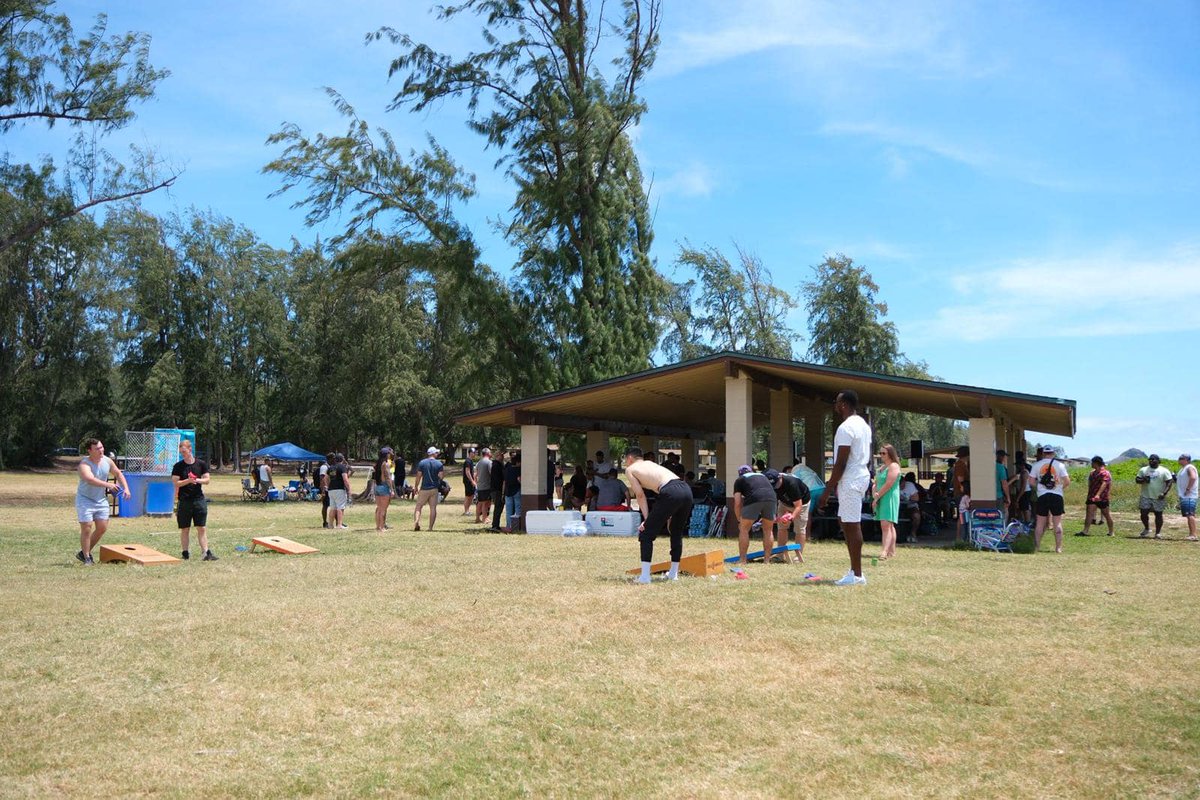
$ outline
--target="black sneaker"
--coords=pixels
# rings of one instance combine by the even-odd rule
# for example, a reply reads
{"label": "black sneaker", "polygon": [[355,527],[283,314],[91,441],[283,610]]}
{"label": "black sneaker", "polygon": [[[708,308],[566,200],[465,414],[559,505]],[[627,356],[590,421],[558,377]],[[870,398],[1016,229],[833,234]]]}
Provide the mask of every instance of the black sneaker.
{"label": "black sneaker", "polygon": [[91,554],[88,554],[83,562],[85,566],[93,566],[95,563]]}
{"label": "black sneaker", "polygon": [[207,550],[201,561],[215,561],[219,560],[217,556],[213,554],[211,550]]}
{"label": "black sneaker", "polygon": [[82,550],[77,552],[76,557],[77,560],[86,565],[89,556],[86,558]]}
{"label": "black sneaker", "polygon": [[190,555],[189,551],[185,550],[181,552],[181,556],[183,560],[189,560],[190,556]]}

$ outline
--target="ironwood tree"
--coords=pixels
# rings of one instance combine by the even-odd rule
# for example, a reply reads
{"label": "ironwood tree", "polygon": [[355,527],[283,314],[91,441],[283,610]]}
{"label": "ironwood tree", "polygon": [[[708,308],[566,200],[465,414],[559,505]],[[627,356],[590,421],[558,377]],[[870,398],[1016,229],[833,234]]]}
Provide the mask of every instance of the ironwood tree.
{"label": "ironwood tree", "polygon": [[471,127],[501,153],[500,160],[518,187],[505,233],[519,251],[517,288],[554,367],[538,389],[586,383],[648,366],[657,343],[659,302],[668,288],[648,256],[653,234],[642,177],[628,134],[647,108],[639,92],[659,47],[659,0],[624,0],[615,16],[606,5],[545,0],[470,0],[439,10],[443,20],[471,12],[485,20],[484,37],[490,49],[457,58],[421,44],[391,27],[373,34],[401,49],[388,71],[405,79],[390,108],[421,112],[448,98],[466,98]]}

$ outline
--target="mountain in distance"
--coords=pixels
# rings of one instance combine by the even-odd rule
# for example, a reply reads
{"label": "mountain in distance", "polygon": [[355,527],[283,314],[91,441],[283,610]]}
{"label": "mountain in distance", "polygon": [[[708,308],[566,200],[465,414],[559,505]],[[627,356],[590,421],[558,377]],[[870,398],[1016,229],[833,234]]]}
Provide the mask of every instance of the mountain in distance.
{"label": "mountain in distance", "polygon": [[1135,448],[1129,448],[1113,459],[1111,459],[1109,463],[1114,464],[1121,463],[1126,461],[1147,458],[1147,454],[1139,449]]}

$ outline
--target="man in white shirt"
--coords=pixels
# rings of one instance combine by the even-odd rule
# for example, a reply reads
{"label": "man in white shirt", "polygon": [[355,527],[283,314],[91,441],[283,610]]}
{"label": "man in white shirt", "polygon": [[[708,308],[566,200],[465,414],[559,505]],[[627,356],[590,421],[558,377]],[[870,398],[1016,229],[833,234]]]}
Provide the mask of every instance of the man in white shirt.
{"label": "man in white shirt", "polygon": [[1165,498],[1175,477],[1166,467],[1162,467],[1158,454],[1151,454],[1148,458],[1148,465],[1141,468],[1135,476],[1135,482],[1141,486],[1141,492],[1139,498],[1139,509],[1144,528],[1140,535],[1144,538],[1149,536],[1149,515],[1153,511],[1155,519],[1155,529],[1154,538],[1162,539],[1163,515],[1165,508]]}
{"label": "man in white shirt", "polygon": [[1186,520],[1189,530],[1188,541],[1197,541],[1195,515],[1197,500],[1200,495],[1200,478],[1189,454],[1181,454],[1178,459],[1180,466],[1175,478],[1175,484],[1178,494],[1181,514]]}
{"label": "man in white shirt", "polygon": [[839,505],[839,519],[848,550],[851,568],[844,577],[835,582],[836,585],[866,585],[866,578],[862,575],[861,558],[863,540],[861,526],[862,503],[870,484],[869,462],[871,454],[872,431],[866,420],[857,413],[858,397],[854,390],[846,389],[837,394],[833,410],[844,420],[837,429],[834,439],[835,459],[827,490],[822,495],[819,508],[823,510],[831,494],[837,494]]}

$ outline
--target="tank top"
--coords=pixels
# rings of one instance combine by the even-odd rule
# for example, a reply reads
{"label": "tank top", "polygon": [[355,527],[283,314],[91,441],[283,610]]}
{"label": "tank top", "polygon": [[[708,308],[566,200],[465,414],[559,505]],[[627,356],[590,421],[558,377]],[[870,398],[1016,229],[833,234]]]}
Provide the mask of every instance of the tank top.
{"label": "tank top", "polygon": [[[106,498],[106,489],[85,482],[80,478],[77,490],[77,498],[93,502],[103,502]],[[81,463],[86,462],[91,469],[93,475],[97,480],[108,481],[110,474],[110,467],[112,463],[107,457],[102,457],[99,466],[86,457]]]}

